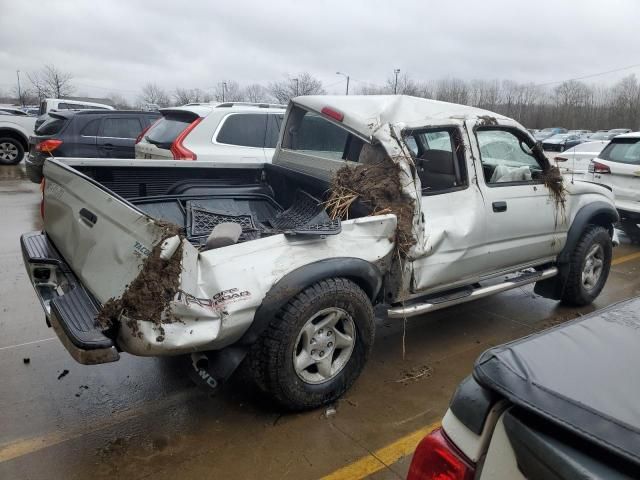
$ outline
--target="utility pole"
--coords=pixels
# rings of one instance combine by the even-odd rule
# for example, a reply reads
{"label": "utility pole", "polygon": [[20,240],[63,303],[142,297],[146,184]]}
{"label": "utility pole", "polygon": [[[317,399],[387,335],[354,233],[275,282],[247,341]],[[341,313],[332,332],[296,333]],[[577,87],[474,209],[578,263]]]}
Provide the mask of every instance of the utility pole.
{"label": "utility pole", "polygon": [[340,72],[336,72],[337,75],[341,75],[345,77],[346,77],[346,95],[350,94],[349,93],[349,83],[350,79],[349,75]]}
{"label": "utility pole", "polygon": [[394,69],[395,78],[394,89],[394,95],[397,94],[398,75],[400,73],[400,69]]}
{"label": "utility pole", "polygon": [[299,96],[299,80],[298,78],[294,78],[293,81],[295,81],[296,85],[295,89],[295,93],[296,97]]}
{"label": "utility pole", "polygon": [[23,108],[24,106],[24,102],[22,98],[21,92],[20,77],[19,75],[20,71],[18,70],[16,70],[17,76],[17,86],[18,90],[19,100],[22,106]]}
{"label": "utility pole", "polygon": [[222,100],[223,104],[225,102],[225,98],[226,82],[222,82]]}

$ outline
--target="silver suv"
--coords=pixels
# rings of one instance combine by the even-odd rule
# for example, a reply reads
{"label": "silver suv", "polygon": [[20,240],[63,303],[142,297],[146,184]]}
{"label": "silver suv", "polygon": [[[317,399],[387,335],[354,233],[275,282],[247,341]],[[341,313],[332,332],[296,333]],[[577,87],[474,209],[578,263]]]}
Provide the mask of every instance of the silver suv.
{"label": "silver suv", "polygon": [[219,104],[192,104],[160,110],[163,116],[138,138],[135,148],[135,157],[141,159],[155,159],[225,161],[253,163],[271,162],[279,136],[279,131],[285,111],[284,106],[269,104],[241,103],[223,103]]}

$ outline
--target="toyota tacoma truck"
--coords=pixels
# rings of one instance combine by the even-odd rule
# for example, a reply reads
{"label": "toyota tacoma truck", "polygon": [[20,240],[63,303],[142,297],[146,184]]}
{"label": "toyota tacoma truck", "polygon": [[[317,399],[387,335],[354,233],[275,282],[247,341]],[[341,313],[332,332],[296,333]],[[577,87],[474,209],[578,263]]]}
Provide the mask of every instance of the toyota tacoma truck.
{"label": "toyota tacoma truck", "polygon": [[577,305],[589,304],[603,289],[611,265],[613,224],[619,220],[610,190],[588,182],[568,182],[551,166],[537,143],[521,125],[506,117],[470,107],[404,96],[310,96],[294,98],[288,107],[272,165],[141,160],[52,159],[45,160],[42,208],[44,230],[21,236],[25,266],[51,326],[75,360],[87,364],[117,361],[122,353],[145,356],[190,355],[194,371],[211,386],[217,386],[241,366],[264,392],[290,410],[312,408],[334,401],[350,387],[361,372],[372,348],[375,329],[373,306],[387,305],[389,318],[401,320],[532,283],[539,295]]}
{"label": "toyota tacoma truck", "polygon": [[415,450],[407,480],[432,480],[444,478],[454,480],[572,480],[576,479],[627,480],[640,478],[640,411],[637,400],[640,386],[636,369],[624,367],[640,361],[640,298],[633,298],[543,332],[488,350],[477,360],[472,374],[460,384],[442,421],[442,426],[425,437]]}

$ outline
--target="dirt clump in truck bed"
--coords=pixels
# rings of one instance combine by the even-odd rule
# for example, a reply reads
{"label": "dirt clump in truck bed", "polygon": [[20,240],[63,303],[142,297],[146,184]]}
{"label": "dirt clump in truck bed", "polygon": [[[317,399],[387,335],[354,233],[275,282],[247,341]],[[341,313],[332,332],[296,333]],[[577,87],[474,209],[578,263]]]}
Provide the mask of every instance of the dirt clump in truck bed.
{"label": "dirt clump in truck bed", "polygon": [[112,298],[105,302],[98,314],[97,321],[102,328],[107,329],[117,324],[122,314],[129,319],[127,323],[135,335],[140,336],[137,321],[150,321],[161,327],[161,323],[168,323],[172,321],[170,317],[163,319],[163,313],[169,309],[170,303],[178,292],[180,281],[182,254],[182,242],[177,248],[169,260],[165,260],[160,257],[163,241],[180,233],[180,228],[174,225],[156,222],[164,230],[160,240],[155,244],[147,258],[145,259],[137,276],[125,289],[121,297],[117,298]]}
{"label": "dirt clump in truck bed", "polygon": [[385,154],[378,154],[374,152],[363,159],[361,153],[360,164],[354,167],[345,166],[336,171],[332,179],[329,198],[326,204],[329,215],[333,218],[349,218],[350,211],[362,206],[368,211],[367,215],[379,215],[389,213],[395,214],[397,218],[397,225],[395,240],[400,256],[404,258],[416,241],[413,235],[414,200],[407,195],[402,189],[401,179],[403,175],[400,165],[396,163]]}

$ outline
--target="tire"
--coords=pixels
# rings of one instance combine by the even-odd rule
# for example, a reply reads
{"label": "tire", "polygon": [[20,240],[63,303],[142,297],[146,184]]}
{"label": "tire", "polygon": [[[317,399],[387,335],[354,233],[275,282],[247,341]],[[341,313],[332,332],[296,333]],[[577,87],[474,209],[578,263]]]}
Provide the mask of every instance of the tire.
{"label": "tire", "polygon": [[10,137],[2,137],[0,140],[0,165],[14,165],[19,163],[24,158],[24,148],[20,142],[20,141]]}
{"label": "tire", "polygon": [[[281,406],[290,410],[303,410],[316,408],[334,401],[350,388],[360,374],[371,351],[375,332],[374,314],[370,300],[362,289],[350,280],[342,278],[330,278],[316,283],[299,293],[282,308],[250,351],[246,363],[254,382],[264,393]],[[310,361],[314,362],[303,368]],[[351,346],[347,345],[351,338]]]}
{"label": "tire", "polygon": [[575,306],[581,306],[589,304],[599,295],[607,280],[610,269],[612,257],[612,242],[608,232],[605,228],[595,225],[589,225],[581,237],[572,254],[569,267],[569,272],[566,278],[562,298],[562,303]]}

